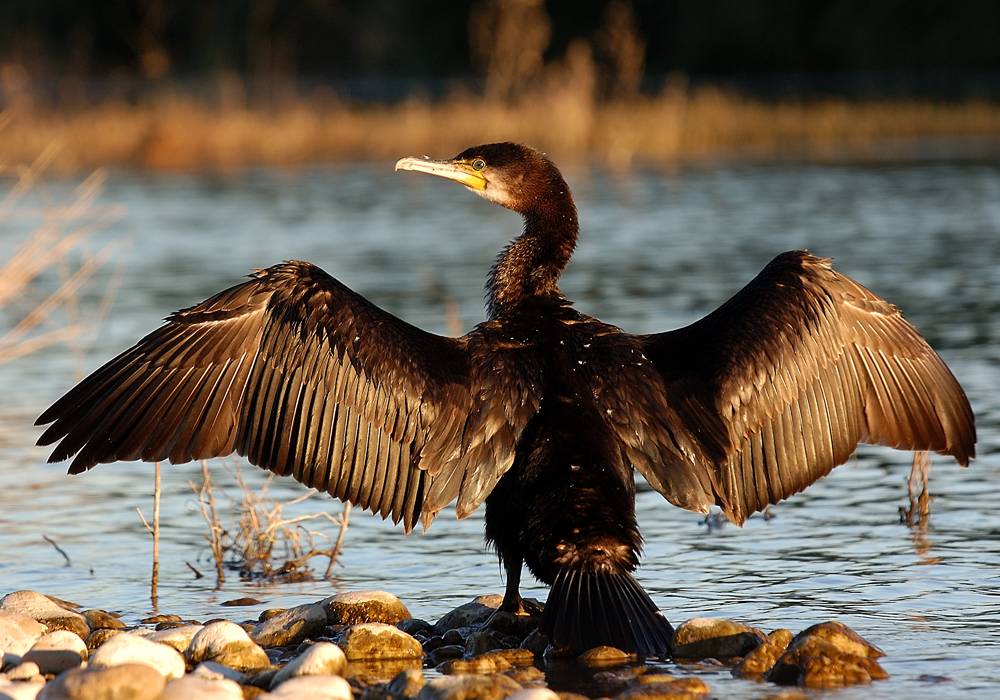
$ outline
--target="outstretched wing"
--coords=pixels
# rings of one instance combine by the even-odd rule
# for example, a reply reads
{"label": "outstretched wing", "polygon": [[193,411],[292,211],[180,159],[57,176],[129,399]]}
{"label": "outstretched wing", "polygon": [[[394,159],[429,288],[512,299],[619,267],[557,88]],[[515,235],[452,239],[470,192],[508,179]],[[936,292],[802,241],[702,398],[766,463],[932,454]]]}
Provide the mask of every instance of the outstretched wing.
{"label": "outstretched wing", "polygon": [[36,424],[52,423],[39,440],[40,446],[59,442],[48,461],[60,461],[76,455],[68,471],[76,474],[101,463],[124,460],[185,462],[238,453],[254,464],[398,521],[409,531],[423,512],[425,527],[454,496],[460,496],[460,514],[472,513],[511,463],[517,436],[538,407],[531,381],[514,372],[496,374],[476,360],[476,333],[456,340],[427,333],[388,314],[311,264],[289,262],[256,272],[249,281],[222,292],[192,308],[172,314],[162,326],[82,381],[41,415]]}
{"label": "outstretched wing", "polygon": [[[962,389],[943,361],[893,306],[854,281],[833,271],[828,262],[800,250],[779,255],[751,282],[716,311],[684,329],[639,338],[645,353],[663,377],[666,402],[679,420],[670,422],[673,430],[698,446],[695,451],[707,470],[713,493],[687,493],[686,500],[714,499],[733,522],[741,523],[752,513],[796,493],[847,460],[861,441],[911,450],[932,450],[954,456],[964,467],[975,454],[974,414]],[[636,464],[655,487],[665,466]],[[677,496],[663,493],[674,503]]]}

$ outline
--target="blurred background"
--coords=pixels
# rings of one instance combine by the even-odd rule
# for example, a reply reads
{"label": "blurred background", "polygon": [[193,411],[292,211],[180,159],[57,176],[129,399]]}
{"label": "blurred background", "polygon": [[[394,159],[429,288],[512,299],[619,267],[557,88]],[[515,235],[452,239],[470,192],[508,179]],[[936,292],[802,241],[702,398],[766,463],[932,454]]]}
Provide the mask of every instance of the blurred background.
{"label": "blurred background", "polygon": [[783,0],[449,0],[138,0],[6,0],[0,8],[0,101],[9,124],[0,135],[0,157],[24,161],[58,138],[62,150],[53,165],[65,171],[110,163],[166,168],[233,167],[383,157],[416,150],[453,153],[471,142],[513,137],[562,154],[596,154],[620,168],[635,158],[671,160],[716,156],[824,158],[835,152],[862,156],[873,148],[906,152],[920,138],[951,139],[990,136],[994,151],[1000,117],[1000,5],[989,0],[821,0],[805,3]]}

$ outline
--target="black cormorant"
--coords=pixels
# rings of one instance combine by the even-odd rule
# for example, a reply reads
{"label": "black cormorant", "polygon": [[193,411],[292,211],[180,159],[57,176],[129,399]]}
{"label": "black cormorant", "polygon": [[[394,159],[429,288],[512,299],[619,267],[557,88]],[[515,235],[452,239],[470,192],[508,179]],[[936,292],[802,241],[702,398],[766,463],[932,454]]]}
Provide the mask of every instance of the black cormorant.
{"label": "black cormorant", "polygon": [[387,313],[311,264],[291,261],[253,273],[249,280],[168,317],[165,324],[86,378],[41,415],[38,424],[51,423],[38,444],[58,443],[49,461],[73,458],[70,474],[119,459],[182,462],[239,453],[257,465],[403,523],[408,533],[421,518],[425,529],[440,510],[457,498],[457,517],[466,517],[486,501],[485,530],[508,575],[502,610],[520,610],[519,582],[523,563],[551,589],[540,627],[555,645],[579,649],[606,644],[646,656],[669,655],[671,626],[632,576],[642,544],[635,517],[633,468],[674,505],[703,513],[716,504],[734,523],[804,488],[848,459],[860,442],[951,454],[963,466],[974,456],[975,420],[963,391],[947,367],[895,307],[804,250],[783,253],[722,307],[684,329],[636,336],[576,311],[556,286],[578,240],[577,211],[569,188],[554,163],[533,148],[502,142],[472,148],[447,161],[404,157],[395,167],[447,177],[524,217],[524,231],[500,254],[487,280],[488,319],[460,339],[429,334]]}

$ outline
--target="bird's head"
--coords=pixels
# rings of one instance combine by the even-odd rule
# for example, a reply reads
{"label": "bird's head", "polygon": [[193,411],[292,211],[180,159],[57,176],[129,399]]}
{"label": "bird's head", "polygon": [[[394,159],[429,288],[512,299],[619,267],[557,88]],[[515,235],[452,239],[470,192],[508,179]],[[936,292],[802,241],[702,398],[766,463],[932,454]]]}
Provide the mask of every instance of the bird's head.
{"label": "bird's head", "polygon": [[444,177],[458,182],[491,202],[525,215],[542,205],[557,193],[569,195],[569,189],[555,165],[542,153],[530,147],[510,142],[473,146],[449,160],[434,160],[424,157],[405,157],[396,162],[395,170],[412,170]]}

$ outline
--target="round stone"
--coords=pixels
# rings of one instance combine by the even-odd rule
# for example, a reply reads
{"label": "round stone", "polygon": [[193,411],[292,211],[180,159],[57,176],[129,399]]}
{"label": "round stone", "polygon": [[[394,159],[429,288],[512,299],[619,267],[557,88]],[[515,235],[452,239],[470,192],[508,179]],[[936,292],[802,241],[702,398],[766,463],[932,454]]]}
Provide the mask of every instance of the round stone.
{"label": "round stone", "polygon": [[393,624],[412,617],[405,605],[394,595],[385,591],[375,590],[356,591],[341,593],[324,600],[319,604],[326,610],[328,625],[351,625],[372,622]]}
{"label": "round stone", "polygon": [[111,667],[127,664],[144,664],[156,670],[166,679],[179,678],[185,674],[185,660],[178,651],[166,645],[153,642],[136,635],[125,633],[120,633],[113,636],[96,649],[90,657],[90,667]]}

